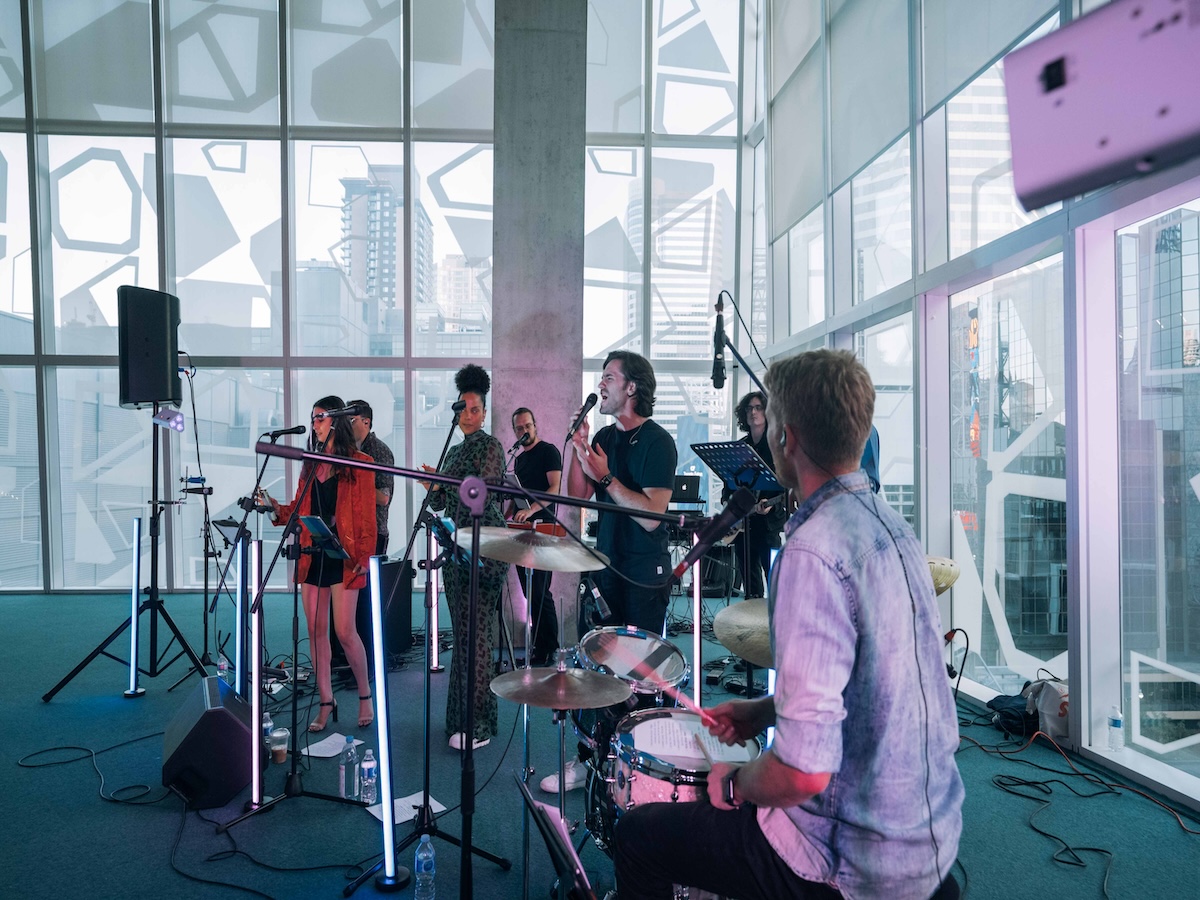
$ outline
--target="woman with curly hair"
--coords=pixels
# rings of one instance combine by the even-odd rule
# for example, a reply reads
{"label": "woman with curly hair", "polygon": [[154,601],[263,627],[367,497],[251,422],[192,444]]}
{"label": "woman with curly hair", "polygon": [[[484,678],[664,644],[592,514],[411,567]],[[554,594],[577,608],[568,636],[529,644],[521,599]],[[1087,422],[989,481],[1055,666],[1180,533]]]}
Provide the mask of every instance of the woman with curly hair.
{"label": "woman with curly hair", "polygon": [[[475,646],[468,649],[470,569],[463,562],[451,561],[443,569],[447,603],[451,614],[454,639],[447,703],[446,727],[450,748],[462,750],[466,742],[465,727],[467,666],[475,666],[474,697],[473,747],[484,747],[497,732],[497,701],[490,688],[492,650],[497,638],[499,608],[502,588],[507,578],[508,563],[486,559],[478,577],[479,595],[475,621]],[[505,453],[499,441],[482,430],[491,378],[479,365],[467,364],[455,374],[455,384],[465,408],[460,412],[458,426],[465,439],[448,450],[441,474],[462,478],[477,476],[490,481],[500,481],[505,471]],[[424,482],[426,489],[431,491],[430,507],[449,516],[461,530],[471,529],[471,513],[460,501],[456,490]],[[504,527],[504,521],[497,493],[489,492],[482,525]],[[424,471],[437,471],[433,467],[422,465]]]}
{"label": "woman with curly hair", "polygon": [[[314,464],[306,460],[301,469],[300,484],[312,479],[300,503],[299,515],[318,515],[336,536],[349,555],[347,560],[335,559],[324,553],[301,553],[297,572],[307,624],[310,649],[316,671],[320,710],[308,729],[318,733],[326,728],[330,715],[337,721],[337,707],[331,684],[330,608],[332,604],[334,626],[357,684],[359,701],[358,726],[365,727],[373,722],[372,694],[368,675],[365,650],[356,629],[356,613],[359,591],[365,587],[369,557],[375,552],[376,530],[374,473],[332,462],[316,464],[315,476],[310,476]],[[309,450],[372,463],[372,458],[357,450],[349,416],[327,417],[345,405],[340,397],[326,396],[313,404]],[[280,504],[268,495],[264,498],[273,509],[272,520],[277,524],[288,521],[297,503]],[[312,549],[312,537],[306,528],[300,531],[301,549]]]}

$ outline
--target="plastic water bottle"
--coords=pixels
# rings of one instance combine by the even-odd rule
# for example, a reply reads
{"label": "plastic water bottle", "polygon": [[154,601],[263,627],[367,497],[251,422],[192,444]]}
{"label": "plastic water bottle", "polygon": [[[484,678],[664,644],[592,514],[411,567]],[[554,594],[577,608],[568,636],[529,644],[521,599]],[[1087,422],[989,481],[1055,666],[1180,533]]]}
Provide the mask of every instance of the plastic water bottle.
{"label": "plastic water bottle", "polygon": [[1119,706],[1115,705],[1111,707],[1108,719],[1108,749],[1112,752],[1117,752],[1123,749],[1125,745],[1125,741],[1122,712]]}
{"label": "plastic water bottle", "polygon": [[228,660],[223,653],[220,653],[218,661],[218,676],[229,685],[231,679],[230,672],[230,665]]}
{"label": "plastic water bottle", "polygon": [[416,882],[414,900],[435,900],[435,851],[428,834],[423,834],[415,854],[415,859],[413,872]]}
{"label": "plastic water bottle", "polygon": [[360,799],[365,802],[372,805],[376,803],[378,798],[378,785],[377,778],[378,770],[377,761],[374,757],[371,749],[367,749],[360,768],[360,786],[361,790]]}
{"label": "plastic water bottle", "polygon": [[269,712],[264,710],[262,716],[262,728],[264,740],[268,740],[274,727],[274,724]]}
{"label": "plastic water bottle", "polygon": [[358,799],[359,790],[358,777],[358,756],[356,747],[352,736],[346,736],[346,743],[339,760],[339,793],[342,798],[351,799]]}

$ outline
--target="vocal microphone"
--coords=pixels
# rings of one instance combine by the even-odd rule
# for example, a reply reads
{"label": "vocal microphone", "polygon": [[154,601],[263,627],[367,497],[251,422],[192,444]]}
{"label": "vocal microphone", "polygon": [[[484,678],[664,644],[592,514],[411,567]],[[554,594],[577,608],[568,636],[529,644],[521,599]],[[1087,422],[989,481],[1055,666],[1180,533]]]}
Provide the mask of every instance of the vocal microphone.
{"label": "vocal microphone", "polygon": [[526,433],[512,445],[507,454],[512,454],[519,448],[528,445],[531,441],[531,434]]}
{"label": "vocal microphone", "polygon": [[672,579],[679,579],[686,570],[709,551],[714,544],[731,531],[738,522],[750,514],[757,502],[754,492],[745,487],[741,487],[733,495],[723,510],[708,523],[703,530],[699,532],[697,541],[672,572]]}
{"label": "vocal microphone", "polygon": [[292,435],[303,435],[306,431],[306,427],[301,425],[291,427],[272,431],[265,433],[273,440],[283,436]]}
{"label": "vocal microphone", "polygon": [[456,414],[461,412],[465,409],[466,405],[466,401],[460,399],[452,404],[451,409]]}
{"label": "vocal microphone", "polygon": [[598,401],[598,397],[596,393],[590,393],[587,397],[583,406],[566,435],[566,441],[570,440],[585,420],[588,414]]}
{"label": "vocal microphone", "polygon": [[[359,415],[361,411],[360,407],[352,405],[337,410],[327,411],[323,413],[321,417],[327,419]],[[291,432],[282,432],[285,433],[293,433]]]}
{"label": "vocal microphone", "polygon": [[213,488],[210,486],[206,486],[202,487],[191,487],[183,489],[183,493],[209,496],[213,494]]}
{"label": "vocal microphone", "polygon": [[723,389],[726,378],[726,372],[724,358],[724,351],[725,339],[723,321],[723,301],[719,293],[716,303],[716,321],[714,333],[714,351],[712,373],[712,384],[715,389]]}

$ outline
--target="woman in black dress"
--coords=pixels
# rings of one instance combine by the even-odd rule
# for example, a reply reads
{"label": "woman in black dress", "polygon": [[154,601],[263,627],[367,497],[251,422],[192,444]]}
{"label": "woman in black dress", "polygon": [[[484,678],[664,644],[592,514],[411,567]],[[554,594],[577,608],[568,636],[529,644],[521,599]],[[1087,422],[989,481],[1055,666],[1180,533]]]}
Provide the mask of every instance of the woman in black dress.
{"label": "woman in black dress", "polygon": [[[359,702],[358,726],[365,727],[373,721],[372,699],[364,647],[355,627],[358,593],[365,585],[369,557],[375,552],[376,532],[374,473],[329,462],[317,464],[315,476],[301,502],[299,515],[318,515],[336,536],[350,557],[345,560],[304,552],[300,557],[298,573],[320,699],[319,715],[309,725],[310,732],[324,731],[331,713],[336,723],[338,710],[332,692],[329,626],[331,605],[335,629],[357,683]],[[313,405],[309,450],[369,462],[373,460],[356,449],[349,417],[326,417],[326,413],[342,409],[345,403],[337,396],[326,396]],[[296,503],[282,504],[267,496],[276,523],[288,521]],[[312,550],[312,537],[307,529],[300,529],[301,549]],[[313,463],[305,461],[301,470],[301,484],[309,477]]]}
{"label": "woman in black dress", "polygon": [[[501,591],[507,578],[508,563],[485,559],[479,575],[479,598],[475,620],[476,642],[473,650],[467,651],[468,641],[470,569],[464,564],[450,561],[443,569],[447,602],[452,618],[454,645],[447,702],[446,728],[450,747],[461,750],[465,743],[466,684],[467,666],[473,665],[475,670],[473,744],[476,748],[486,745],[497,732],[497,701],[490,689],[492,649],[496,642]],[[500,481],[505,469],[504,451],[499,441],[482,430],[491,378],[479,365],[468,364],[456,373],[455,383],[465,407],[460,413],[458,425],[465,439],[449,449],[441,473],[459,478],[478,476],[490,481]],[[457,491],[424,483],[431,490],[430,507],[435,510],[444,510],[460,529],[471,529],[470,511],[460,502]],[[498,495],[489,491],[482,524],[503,527],[504,521]],[[425,471],[437,471],[428,465],[421,465]]]}

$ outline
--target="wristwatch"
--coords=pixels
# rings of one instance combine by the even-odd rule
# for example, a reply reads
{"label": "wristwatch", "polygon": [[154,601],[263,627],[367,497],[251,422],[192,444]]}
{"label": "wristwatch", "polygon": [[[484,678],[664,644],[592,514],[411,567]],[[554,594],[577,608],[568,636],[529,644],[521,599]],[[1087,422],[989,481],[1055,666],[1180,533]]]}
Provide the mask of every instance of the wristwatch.
{"label": "wristwatch", "polygon": [[602,488],[607,489],[612,482],[614,477],[612,472],[610,471],[597,482],[598,486]]}
{"label": "wristwatch", "polygon": [[739,769],[735,768],[723,777],[723,798],[730,807],[737,809],[741,807],[743,803],[737,801],[735,795],[735,778]]}

